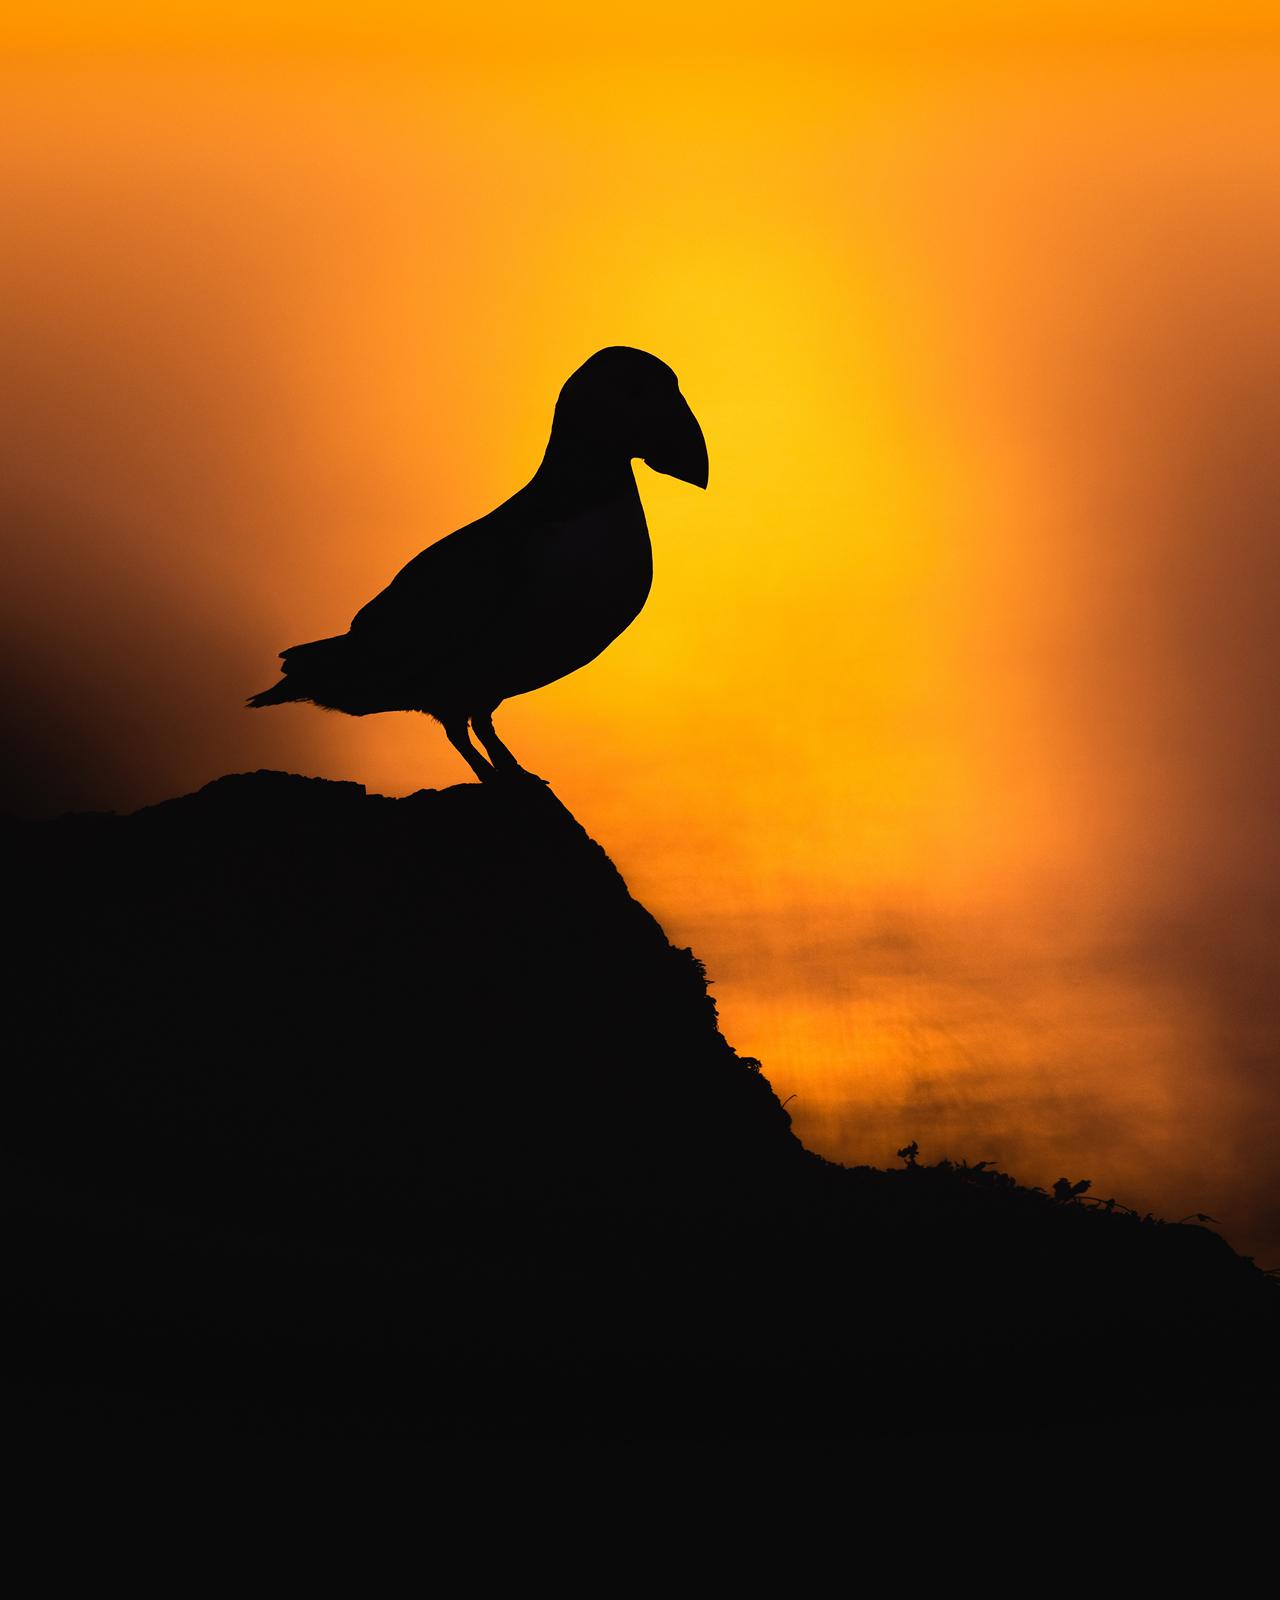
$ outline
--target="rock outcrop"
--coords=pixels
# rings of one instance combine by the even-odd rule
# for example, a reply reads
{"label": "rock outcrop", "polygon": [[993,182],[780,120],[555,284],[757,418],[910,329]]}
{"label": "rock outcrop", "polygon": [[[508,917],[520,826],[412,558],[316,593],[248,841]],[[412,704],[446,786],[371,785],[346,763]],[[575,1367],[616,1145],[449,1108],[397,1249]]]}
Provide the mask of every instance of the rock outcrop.
{"label": "rock outcrop", "polygon": [[41,1427],[125,1416],[159,1425],[460,1436],[829,1435],[946,1426],[1023,1428],[1132,1417],[1238,1424],[1274,1405],[1278,1288],[1205,1228],[1160,1224],[1023,1189],[1001,1173],[951,1166],[844,1170],[802,1149],[765,1076],[721,1037],[700,962],[671,944],[598,847],[543,785],[465,786],[391,801],[352,786],[265,772],[224,778],[196,794],[125,817],[90,815],[4,825],[11,928],[2,1178],[14,1249],[8,1274],[11,1403]]}

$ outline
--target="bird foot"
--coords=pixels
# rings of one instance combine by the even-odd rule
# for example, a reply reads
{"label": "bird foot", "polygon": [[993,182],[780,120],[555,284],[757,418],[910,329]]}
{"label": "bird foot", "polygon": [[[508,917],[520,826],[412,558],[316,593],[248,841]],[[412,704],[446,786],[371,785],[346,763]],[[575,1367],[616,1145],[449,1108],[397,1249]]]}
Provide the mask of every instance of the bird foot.
{"label": "bird foot", "polygon": [[535,783],[549,786],[549,780],[541,777],[516,764],[509,767],[504,766],[495,770],[502,779],[524,784]]}

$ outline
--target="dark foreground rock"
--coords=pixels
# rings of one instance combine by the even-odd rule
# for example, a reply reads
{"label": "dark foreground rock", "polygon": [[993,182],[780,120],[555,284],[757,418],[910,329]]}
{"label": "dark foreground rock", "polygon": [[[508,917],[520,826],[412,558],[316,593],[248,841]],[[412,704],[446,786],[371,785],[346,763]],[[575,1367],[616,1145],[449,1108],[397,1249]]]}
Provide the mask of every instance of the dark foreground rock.
{"label": "dark foreground rock", "polygon": [[803,1150],[765,1077],[720,1036],[701,967],[634,901],[606,856],[543,786],[463,787],[388,801],[353,786],[258,772],[136,814],[5,824],[5,870],[18,949],[6,972],[10,1035],[3,1126],[9,1412],[42,1428],[129,1424],[182,1430],[240,1429],[467,1437],[836,1436],[943,1428],[1262,1431],[1274,1420],[1278,1286],[1205,1228],[1150,1222],[1025,1190],[1001,1174],[945,1165],[887,1172],[836,1167]]}

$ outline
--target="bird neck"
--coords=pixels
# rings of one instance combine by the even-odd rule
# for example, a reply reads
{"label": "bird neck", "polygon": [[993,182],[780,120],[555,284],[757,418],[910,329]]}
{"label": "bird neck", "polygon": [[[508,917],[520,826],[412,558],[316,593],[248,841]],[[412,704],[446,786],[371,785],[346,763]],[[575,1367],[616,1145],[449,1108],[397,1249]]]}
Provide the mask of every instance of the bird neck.
{"label": "bird neck", "polygon": [[572,504],[590,504],[634,491],[635,481],[630,456],[622,451],[606,449],[596,440],[585,439],[566,428],[554,426],[543,459],[530,487]]}

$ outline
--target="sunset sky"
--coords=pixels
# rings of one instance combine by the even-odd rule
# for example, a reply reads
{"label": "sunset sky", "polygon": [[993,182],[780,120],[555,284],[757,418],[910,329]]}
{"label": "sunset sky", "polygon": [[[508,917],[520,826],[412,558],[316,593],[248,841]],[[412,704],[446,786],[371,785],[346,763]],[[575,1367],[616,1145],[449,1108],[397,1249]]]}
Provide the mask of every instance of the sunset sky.
{"label": "sunset sky", "polygon": [[672,938],[706,960],[728,1038],[763,1064],[806,1142],[834,1158],[885,1163],[912,1137],[924,1155],[993,1159],[1030,1183],[1091,1176],[1096,1192],[1175,1216],[1203,1208],[1265,1266],[1280,1264],[1280,846],[1277,842],[1280,570],[1280,25],[1274,7],[1167,3],[654,5],[601,17],[584,7],[261,4],[40,6],[0,23],[3,612],[4,807],[29,814],[139,806],[257,766],[352,779],[392,795],[470,779],[438,728],[420,716],[344,718],[303,706],[248,713],[282,646],[335,633],[420,548],[506,499],[537,467],[560,382],[598,346],[633,343],[673,365],[708,438],[708,493],[636,468],[655,546],[655,588],[641,619],[587,670],[500,710],[498,731],[597,837]]}

